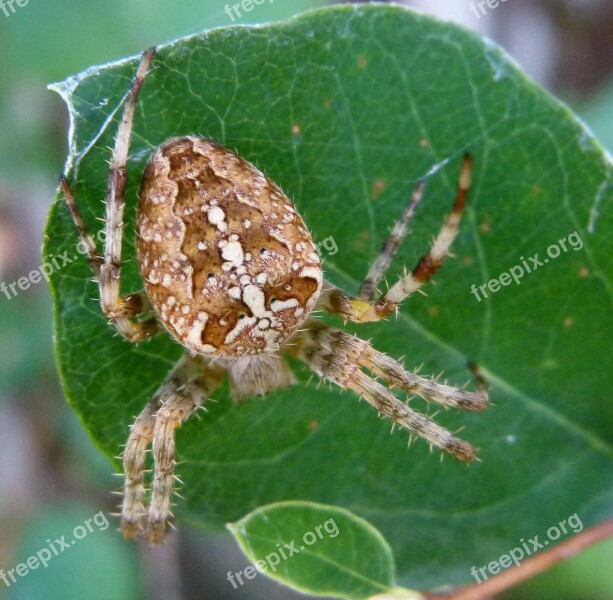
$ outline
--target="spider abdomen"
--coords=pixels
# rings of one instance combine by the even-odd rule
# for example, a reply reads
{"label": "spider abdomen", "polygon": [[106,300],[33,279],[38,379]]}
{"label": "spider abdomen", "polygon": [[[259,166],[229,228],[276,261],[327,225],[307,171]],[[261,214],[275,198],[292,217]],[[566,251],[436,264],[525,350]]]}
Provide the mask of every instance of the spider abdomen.
{"label": "spider abdomen", "polygon": [[182,345],[199,354],[236,356],[276,351],[284,341],[309,314],[321,291],[322,277],[319,257],[311,236],[296,209],[279,187],[254,166],[227,149],[200,137],[184,137],[169,140],[158,148],[150,160],[144,175],[140,194],[137,224],[138,261],[148,295],[159,318],[167,329]]}

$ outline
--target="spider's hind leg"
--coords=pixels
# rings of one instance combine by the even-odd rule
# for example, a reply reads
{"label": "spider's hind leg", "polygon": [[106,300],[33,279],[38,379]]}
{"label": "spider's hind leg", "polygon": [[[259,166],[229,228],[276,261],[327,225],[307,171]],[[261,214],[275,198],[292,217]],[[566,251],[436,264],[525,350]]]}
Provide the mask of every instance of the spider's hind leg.
{"label": "spider's hind leg", "polygon": [[123,455],[124,480],[123,499],[121,507],[121,523],[120,530],[126,539],[134,539],[143,531],[147,513],[145,506],[145,482],[146,456],[147,448],[152,439],[155,422],[155,413],[159,407],[162,395],[161,390],[168,384],[164,384],[136,419],[130,430],[130,434]]}
{"label": "spider's hind leg", "polygon": [[[433,381],[405,371],[399,363],[377,351],[366,341],[333,328],[319,321],[312,319],[307,322],[305,327],[292,338],[293,352],[297,357],[307,363],[314,372],[342,388],[352,390],[374,407],[378,412],[394,421],[414,435],[421,437],[431,444],[461,460],[469,462],[475,459],[476,451],[470,444],[458,438],[452,433],[439,425],[429,417],[414,410],[398,399],[388,388],[397,387],[411,394],[416,394],[442,405],[478,411],[484,410],[488,404],[487,394],[481,391],[469,392]],[[362,368],[368,369],[375,377],[365,373]],[[374,378],[379,376],[388,387]]]}
{"label": "spider's hind leg", "polygon": [[[145,530],[151,543],[158,543],[163,539],[170,514],[175,462],[175,430],[197,410],[220,382],[222,372],[207,365],[200,356],[193,357],[186,353],[179,361],[134,423],[123,456],[125,479],[121,529],[125,537],[134,538]],[[149,511],[145,506],[145,481],[146,453],[149,443],[153,443],[154,474]]]}

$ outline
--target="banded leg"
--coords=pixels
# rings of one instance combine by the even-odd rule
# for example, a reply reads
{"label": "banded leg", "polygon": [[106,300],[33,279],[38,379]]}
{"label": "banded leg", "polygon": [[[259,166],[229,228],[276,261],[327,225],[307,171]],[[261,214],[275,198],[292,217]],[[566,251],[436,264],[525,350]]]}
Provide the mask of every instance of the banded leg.
{"label": "banded leg", "polygon": [[123,456],[125,480],[124,485],[124,495],[122,504],[121,529],[125,537],[130,539],[135,537],[144,530],[147,519],[147,511],[145,507],[145,481],[146,455],[147,449],[153,438],[156,419],[156,414],[164,402],[167,402],[188,379],[188,371],[184,357],[175,366],[131,427],[129,436]]}
{"label": "banded leg", "polygon": [[158,414],[179,398],[186,399],[184,404],[196,407],[183,417],[183,422],[204,400],[204,395],[214,388],[213,381],[218,381],[219,376],[210,371],[201,358],[186,355],[181,358],[131,427],[130,435],[123,456],[125,479],[123,500],[121,510],[121,530],[125,537],[131,539],[143,532],[147,528],[148,512],[146,507],[145,486],[146,454],[148,445],[155,439]]}
{"label": "banded leg", "polygon": [[[129,341],[138,342],[149,338],[158,333],[159,329],[157,321],[154,317],[137,322],[131,320],[149,311],[151,307],[148,299],[145,293],[141,291],[124,297],[120,299],[126,307],[130,307],[123,318],[114,318],[106,310],[103,304],[102,309],[105,315],[110,318],[120,334]],[[98,283],[100,288],[101,304],[102,304],[103,291],[100,274],[105,260],[99,251],[92,235],[88,232],[71,189],[66,179],[60,178],[60,185],[73,220],[95,279]]]}
{"label": "banded leg", "polygon": [[121,508],[121,522],[120,529],[125,538],[134,540],[143,530],[146,522],[147,512],[145,505],[145,486],[146,454],[148,446],[153,438],[153,433],[155,422],[155,414],[158,409],[163,394],[162,390],[170,385],[166,382],[150,401],[131,427],[129,437],[123,455],[124,483],[123,498]]}
{"label": "banded leg", "polygon": [[399,247],[402,241],[408,232],[408,227],[414,216],[416,208],[423,195],[425,187],[425,182],[421,181],[414,190],[409,203],[404,210],[400,220],[396,222],[388,238],[384,244],[380,253],[371,267],[360,288],[357,298],[366,302],[370,302],[374,297],[377,287],[396,254]]}
{"label": "banded leg", "polygon": [[397,249],[400,242],[406,233],[406,222],[403,226],[403,220],[408,221],[412,216],[412,211],[420,198],[424,187],[418,186],[400,222],[393,230],[381,254],[376,260],[363,283],[357,298],[349,297],[341,290],[326,282],[317,306],[349,320],[357,322],[378,321],[394,313],[405,298],[419,289],[434,275],[443,263],[458,232],[461,218],[469,189],[472,170],[472,157],[466,153],[463,160],[454,204],[431,248],[429,253],[422,257],[411,273],[405,275],[383,295],[372,304],[370,302],[375,286],[371,284],[380,280]]}
{"label": "banded leg", "polygon": [[416,394],[447,407],[452,406],[477,411],[483,411],[489,403],[485,392],[468,392],[432,381],[405,371],[399,363],[373,349],[369,343],[315,320],[308,320],[304,329],[293,337],[295,355],[308,364],[315,373],[343,388],[352,390],[367,401],[380,413],[390,418],[411,433],[421,437],[431,444],[461,460],[469,462],[475,459],[476,453],[473,447],[433,421],[430,417],[415,411],[395,397],[387,387],[361,370],[365,367],[391,387],[398,387],[412,394]]}
{"label": "banded leg", "polygon": [[117,133],[110,166],[106,205],[106,239],[104,257],[100,256],[92,236],[88,234],[67,180],[61,177],[60,184],[74,222],[88,253],[88,258],[95,277],[99,282],[101,306],[104,314],[113,321],[120,334],[130,341],[139,341],[149,338],[157,332],[157,321],[153,318],[138,323],[131,320],[151,309],[146,295],[142,292],[120,297],[121,255],[126,183],[126,165],[135,107],[141,87],[155,53],[155,49],[150,49],[143,54],[128,97]]}
{"label": "banded leg", "polygon": [[165,536],[167,527],[171,518],[171,503],[175,473],[175,431],[201,406],[208,396],[220,383],[223,373],[219,368],[211,368],[202,357],[192,357],[186,353],[171,378],[172,392],[162,399],[162,403],[156,414],[152,440],[154,463],[154,475],[151,493],[149,513],[146,534],[152,544],[160,543]]}

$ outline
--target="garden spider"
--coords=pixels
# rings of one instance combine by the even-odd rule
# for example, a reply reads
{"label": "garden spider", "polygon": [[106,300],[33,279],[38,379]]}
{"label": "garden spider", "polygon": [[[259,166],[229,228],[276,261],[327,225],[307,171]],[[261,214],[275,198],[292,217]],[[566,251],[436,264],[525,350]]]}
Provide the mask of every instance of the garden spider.
{"label": "garden spider", "polygon": [[[144,533],[153,544],[163,540],[169,522],[175,463],[175,430],[205,402],[227,372],[233,399],[263,394],[296,382],[283,354],[301,359],[320,377],[359,394],[377,410],[412,433],[467,463],[476,457],[472,446],[399,400],[385,384],[445,406],[481,411],[489,405],[486,391],[466,392],[405,371],[398,362],[376,350],[366,341],[332,327],[313,316],[315,308],[358,323],[380,320],[395,312],[406,297],[420,288],[438,270],[455,238],[470,183],[471,157],[464,156],[455,202],[431,248],[414,269],[373,302],[376,288],[402,240],[425,187],[420,183],[355,298],[323,279],[319,255],[303,220],[285,194],[258,169],[229,150],[200,137],[172,138],[156,149],[147,166],[140,189],[137,225],[138,262],[146,291],[120,296],[121,254],[127,157],[137,97],[156,50],[143,53],[118,129],[109,172],[104,256],[100,254],[81,216],[67,180],[61,177],[61,187],[99,287],[102,312],[126,339],[135,343],[150,338],[161,330],[160,324],[187,350],[133,424],[123,456],[125,479],[121,512],[121,530],[128,539]],[[155,470],[147,509],[145,484],[146,449],[152,443]]]}

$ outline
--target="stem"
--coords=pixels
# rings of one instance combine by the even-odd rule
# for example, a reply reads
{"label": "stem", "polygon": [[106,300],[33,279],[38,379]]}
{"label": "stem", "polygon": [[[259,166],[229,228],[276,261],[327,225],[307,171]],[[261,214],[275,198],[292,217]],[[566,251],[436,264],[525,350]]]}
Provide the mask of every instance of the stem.
{"label": "stem", "polygon": [[462,586],[448,593],[424,593],[424,600],[485,600],[530,578],[561,561],[572,557],[586,548],[613,535],[613,518],[584,531],[561,543],[526,560],[519,565],[488,579],[484,582]]}

